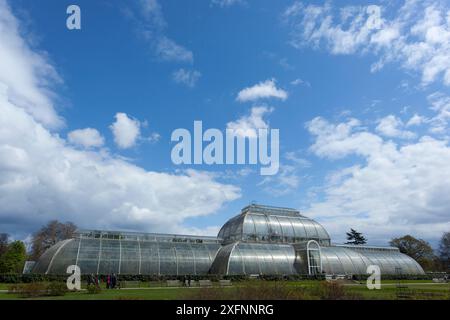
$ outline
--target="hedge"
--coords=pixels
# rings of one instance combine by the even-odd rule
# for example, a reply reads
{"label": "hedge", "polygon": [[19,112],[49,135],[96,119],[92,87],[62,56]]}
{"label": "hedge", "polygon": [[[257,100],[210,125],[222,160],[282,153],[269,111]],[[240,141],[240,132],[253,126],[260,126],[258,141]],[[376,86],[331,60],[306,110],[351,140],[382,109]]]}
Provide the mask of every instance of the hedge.
{"label": "hedge", "polygon": [[[31,274],[0,274],[0,283],[23,283],[55,281],[65,282],[69,275]],[[180,275],[134,275],[122,274],[117,276],[119,281],[139,281],[144,282],[151,281],[182,280],[186,276]],[[258,278],[269,281],[279,281],[284,280],[289,281],[312,280],[321,280],[325,279],[325,275],[317,275],[313,276],[307,275],[260,275]],[[205,275],[190,275],[191,280],[196,281],[202,279],[207,279],[215,282],[224,279],[235,281],[242,281],[252,279],[248,276],[244,275],[216,275],[209,274]],[[399,279],[410,280],[430,280],[436,277],[436,274],[430,273],[423,275],[382,275],[382,279],[389,280],[395,280]],[[366,280],[369,275],[364,274],[362,275],[353,275],[352,278],[359,281]],[[101,281],[105,281],[107,276],[108,275],[98,275]],[[88,275],[85,274],[81,276],[83,281],[87,280]]]}

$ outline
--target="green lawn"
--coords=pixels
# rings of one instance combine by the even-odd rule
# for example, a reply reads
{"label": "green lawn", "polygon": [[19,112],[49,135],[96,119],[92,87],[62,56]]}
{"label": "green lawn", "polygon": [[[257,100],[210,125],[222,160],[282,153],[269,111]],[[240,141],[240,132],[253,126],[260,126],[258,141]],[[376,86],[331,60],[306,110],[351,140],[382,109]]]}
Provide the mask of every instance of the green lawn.
{"label": "green lawn", "polygon": [[[103,290],[97,294],[89,294],[85,291],[77,292],[70,292],[63,296],[52,297],[34,298],[32,299],[60,300],[58,299],[69,300],[168,300],[200,298],[208,297],[207,289],[197,288],[175,288],[155,287],[156,284],[149,285],[145,284],[139,289],[127,289]],[[399,289],[397,285],[399,281],[390,281],[382,281],[382,290],[368,290],[364,283],[351,282],[349,281],[342,286],[345,292],[358,298],[367,299],[397,299],[399,292],[405,294],[408,299],[450,299],[450,284],[435,284],[428,281],[418,280],[401,281],[404,288]],[[304,290],[304,292],[312,292],[320,283],[319,281],[309,280],[307,281],[297,281],[283,282],[282,286],[289,288],[289,290]],[[231,288],[217,288],[211,293],[221,295],[220,292],[227,293],[232,293],[236,290],[250,286],[254,289],[262,282],[254,281],[248,282],[235,282]],[[0,292],[0,299],[21,299],[17,295],[4,292]],[[0,284],[0,290],[6,290],[9,284]],[[272,282],[266,282],[270,286]]]}

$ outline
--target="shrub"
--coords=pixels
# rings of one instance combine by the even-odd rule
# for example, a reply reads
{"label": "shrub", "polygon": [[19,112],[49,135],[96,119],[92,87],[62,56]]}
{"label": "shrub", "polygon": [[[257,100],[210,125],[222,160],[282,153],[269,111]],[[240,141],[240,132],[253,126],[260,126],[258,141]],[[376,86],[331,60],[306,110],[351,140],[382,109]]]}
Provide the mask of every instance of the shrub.
{"label": "shrub", "polygon": [[63,296],[68,291],[66,283],[53,281],[54,282],[50,282],[47,287],[49,297],[50,296]]}
{"label": "shrub", "polygon": [[60,296],[64,295],[67,291],[67,287],[66,287],[65,283],[59,282],[52,282],[48,283],[40,282],[29,282],[31,283],[13,284],[8,287],[8,293],[13,293],[17,294],[20,298],[30,298],[46,296]]}
{"label": "shrub", "polygon": [[301,300],[309,298],[305,289],[300,287],[293,287],[288,285],[283,281],[249,281],[232,287],[226,288],[213,287],[209,288],[202,288],[189,292],[187,296],[181,297],[184,298],[198,300]]}
{"label": "shrub", "polygon": [[342,284],[337,281],[326,281],[322,282],[312,290],[312,294],[316,296],[322,300],[346,300],[363,299],[362,296],[355,293],[347,292]]}
{"label": "shrub", "polygon": [[29,298],[45,296],[47,295],[47,284],[40,282],[32,282],[34,283],[21,284],[17,284],[9,288],[9,293],[15,293],[21,298]]}
{"label": "shrub", "polygon": [[87,286],[87,293],[90,294],[97,294],[101,293],[101,289],[100,286],[94,285],[92,284]]}

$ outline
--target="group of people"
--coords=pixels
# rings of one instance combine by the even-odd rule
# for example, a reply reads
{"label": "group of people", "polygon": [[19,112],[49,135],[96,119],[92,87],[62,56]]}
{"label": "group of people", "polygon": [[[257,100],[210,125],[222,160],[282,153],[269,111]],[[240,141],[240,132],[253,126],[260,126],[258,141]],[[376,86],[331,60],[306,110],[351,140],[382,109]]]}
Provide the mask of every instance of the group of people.
{"label": "group of people", "polygon": [[106,283],[107,289],[115,289],[117,284],[117,277],[114,273],[110,275],[107,275],[106,279]]}
{"label": "group of people", "polygon": [[182,282],[183,286],[190,287],[191,287],[191,276],[189,275],[185,276],[182,277]]}
{"label": "group of people", "polygon": [[[109,289],[115,289],[117,284],[117,276],[113,273],[114,274],[107,275],[106,278],[106,288]],[[98,287],[99,287],[100,281],[100,277],[99,279],[98,275],[90,274],[87,279],[87,285],[94,285]]]}

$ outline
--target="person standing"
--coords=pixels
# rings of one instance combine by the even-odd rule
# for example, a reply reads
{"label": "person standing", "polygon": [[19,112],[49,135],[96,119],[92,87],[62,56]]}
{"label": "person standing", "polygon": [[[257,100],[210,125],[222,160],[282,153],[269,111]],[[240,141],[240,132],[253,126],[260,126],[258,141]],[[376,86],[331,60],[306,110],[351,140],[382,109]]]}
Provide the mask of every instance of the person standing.
{"label": "person standing", "polygon": [[111,283],[112,289],[115,289],[117,281],[117,275],[116,277],[115,273],[113,273],[111,279]]}

